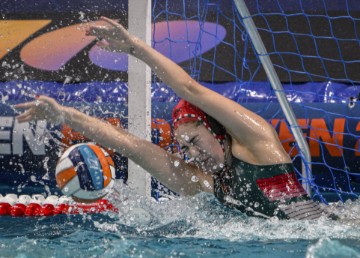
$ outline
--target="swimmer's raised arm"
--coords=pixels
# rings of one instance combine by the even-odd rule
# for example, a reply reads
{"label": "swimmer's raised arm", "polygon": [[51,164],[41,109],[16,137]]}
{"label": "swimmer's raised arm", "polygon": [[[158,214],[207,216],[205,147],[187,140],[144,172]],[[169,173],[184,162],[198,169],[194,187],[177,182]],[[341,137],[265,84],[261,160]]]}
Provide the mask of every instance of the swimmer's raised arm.
{"label": "swimmer's raised arm", "polygon": [[[14,107],[26,109],[26,111],[17,117],[18,122],[28,122],[34,120],[46,120],[52,123],[65,123],[75,130],[80,132],[88,138],[105,147],[112,149],[130,159],[142,167],[155,177],[161,182],[172,190],[180,194],[187,195],[193,195],[204,190],[210,192],[213,190],[206,187],[213,184],[211,176],[205,175],[195,166],[186,163],[182,160],[160,148],[159,146],[135,136],[122,129],[80,112],[73,108],[61,106],[54,99],[44,96],[40,96],[34,101],[17,105]],[[199,179],[194,181],[193,176]]]}
{"label": "swimmer's raised arm", "polygon": [[[290,160],[287,154],[283,149],[279,141],[275,131],[268,122],[256,114],[243,107],[237,103],[203,86],[189,76],[190,75],[174,62],[132,35],[119,24],[110,19],[103,17],[102,19],[108,23],[110,27],[91,27],[87,30],[87,34],[103,39],[98,43],[101,47],[105,47],[115,51],[120,51],[128,53],[148,64],[151,68],[163,82],[173,89],[177,95],[195,105],[214,118],[224,126],[233,139],[233,151],[236,156],[248,162],[265,164],[269,163],[289,162]],[[243,156],[237,156],[237,153]]]}

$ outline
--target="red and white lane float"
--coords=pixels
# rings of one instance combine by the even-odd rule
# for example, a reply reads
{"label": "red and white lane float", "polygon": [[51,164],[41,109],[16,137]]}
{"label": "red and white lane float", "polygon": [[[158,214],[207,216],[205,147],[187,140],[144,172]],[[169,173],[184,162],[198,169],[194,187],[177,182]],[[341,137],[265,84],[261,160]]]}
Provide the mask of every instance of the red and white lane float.
{"label": "red and white lane float", "polygon": [[24,195],[8,194],[4,196],[0,195],[0,216],[8,216],[19,217],[26,216],[30,217],[43,216],[52,216],[62,214],[86,214],[110,212],[118,213],[118,209],[106,199],[102,199],[92,203],[83,203],[75,202],[72,198],[65,196],[59,196],[51,195],[46,198],[42,195]]}

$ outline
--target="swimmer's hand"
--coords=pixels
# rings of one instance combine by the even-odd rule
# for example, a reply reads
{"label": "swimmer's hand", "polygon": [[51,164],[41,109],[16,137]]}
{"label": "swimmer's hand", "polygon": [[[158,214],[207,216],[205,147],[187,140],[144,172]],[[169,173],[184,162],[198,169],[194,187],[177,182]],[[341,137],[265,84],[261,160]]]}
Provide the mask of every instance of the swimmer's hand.
{"label": "swimmer's hand", "polygon": [[131,53],[132,42],[136,38],[131,36],[129,32],[120,24],[106,17],[101,17],[101,20],[105,21],[109,25],[103,26],[98,25],[96,26],[91,26],[86,29],[86,36],[95,36],[98,40],[97,45],[102,48],[111,51],[118,52],[122,52]]}
{"label": "swimmer's hand", "polygon": [[26,109],[24,112],[16,117],[19,123],[32,121],[37,120],[46,120],[54,124],[59,124],[64,123],[65,119],[64,118],[64,107],[59,104],[53,99],[49,97],[45,96],[37,96],[35,100],[30,102],[23,103],[15,105],[15,109]]}

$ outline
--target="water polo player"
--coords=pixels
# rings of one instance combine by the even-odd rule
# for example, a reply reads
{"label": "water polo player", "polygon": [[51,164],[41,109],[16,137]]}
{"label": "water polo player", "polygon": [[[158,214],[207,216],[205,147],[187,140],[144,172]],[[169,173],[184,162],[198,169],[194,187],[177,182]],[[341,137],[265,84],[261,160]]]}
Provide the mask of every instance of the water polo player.
{"label": "water polo player", "polygon": [[55,100],[42,95],[35,101],[17,105],[18,108],[24,108],[27,110],[16,118],[20,122],[42,119],[46,119],[54,123],[65,123],[101,145],[113,149],[132,160],[145,169],[170,189],[182,195],[194,195],[202,191],[213,193],[221,202],[235,207],[248,214],[269,218],[275,216],[281,218],[310,219],[319,218],[324,212],[319,205],[310,199],[296,178],[290,157],[283,148],[273,127],[261,117],[233,101],[201,85],[193,79],[179,66],[137,38],[133,36],[119,24],[107,18],[102,18],[109,26],[96,26],[87,28],[87,35],[101,39],[97,44],[101,47],[114,51],[128,53],[148,64],[161,80],[175,91],[182,99],[173,111],[173,124],[177,140],[181,146],[181,150],[189,159],[185,161],[153,144],[128,133],[121,129],[84,114],[72,108],[59,105]]}

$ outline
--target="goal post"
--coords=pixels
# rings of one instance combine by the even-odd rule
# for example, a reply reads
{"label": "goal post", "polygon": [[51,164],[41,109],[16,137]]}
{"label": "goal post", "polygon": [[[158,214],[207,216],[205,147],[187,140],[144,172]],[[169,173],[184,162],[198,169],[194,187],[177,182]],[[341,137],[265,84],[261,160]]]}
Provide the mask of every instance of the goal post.
{"label": "goal post", "polygon": [[283,87],[277,75],[273,65],[262,40],[252,19],[244,0],[234,0],[236,7],[242,18],[243,23],[246,30],[249,35],[256,52],[260,60],[268,78],[273,89],[277,97],[283,112],[289,124],[291,130],[298,144],[300,150],[303,156],[302,165],[302,177],[303,175],[302,185],[309,195],[311,195],[311,190],[308,178],[312,177],[311,176],[311,156],[309,148],[307,143],[299,126],[294,113],[285,94]]}
{"label": "goal post", "polygon": [[[144,63],[139,61],[134,57],[129,55],[128,60],[128,128],[129,132],[139,137],[151,141],[151,69]],[[130,33],[136,36],[151,46],[151,0],[128,0],[128,28]],[[149,173],[132,161],[128,159],[128,185],[140,195],[150,197],[151,193],[151,177]]]}

